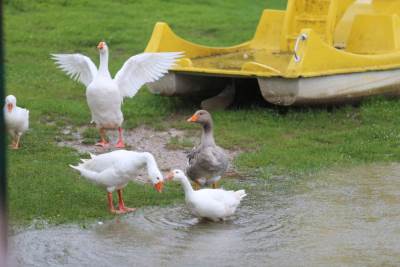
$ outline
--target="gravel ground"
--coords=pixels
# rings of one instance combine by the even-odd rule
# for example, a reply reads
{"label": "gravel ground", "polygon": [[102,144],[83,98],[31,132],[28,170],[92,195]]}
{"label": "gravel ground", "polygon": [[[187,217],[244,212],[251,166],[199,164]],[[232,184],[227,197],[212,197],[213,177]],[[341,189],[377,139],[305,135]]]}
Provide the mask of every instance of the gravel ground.
{"label": "gravel ground", "polygon": [[[124,131],[125,142],[127,146],[126,150],[145,151],[153,154],[159,166],[160,170],[165,172],[176,168],[184,170],[187,162],[186,155],[191,149],[168,149],[167,146],[171,138],[184,138],[192,140],[194,146],[198,144],[199,140],[199,136],[190,136],[186,135],[185,131],[179,130],[172,128],[167,131],[157,131],[151,128],[141,126],[134,129]],[[66,141],[66,140],[57,143],[61,146],[66,146],[71,147],[82,153],[91,153],[95,155],[116,150],[111,142],[110,147],[106,148],[99,147],[91,144],[83,144],[82,132],[87,128],[83,127],[74,132],[67,128],[63,130],[63,134],[71,134],[74,139]],[[234,158],[239,153],[235,151],[226,150],[230,158],[232,163]],[[117,133],[109,130],[108,135],[112,141],[110,142],[117,140]],[[229,176],[236,174],[233,164],[230,164],[230,166],[226,175]],[[138,180],[144,180],[143,173],[138,178]]]}

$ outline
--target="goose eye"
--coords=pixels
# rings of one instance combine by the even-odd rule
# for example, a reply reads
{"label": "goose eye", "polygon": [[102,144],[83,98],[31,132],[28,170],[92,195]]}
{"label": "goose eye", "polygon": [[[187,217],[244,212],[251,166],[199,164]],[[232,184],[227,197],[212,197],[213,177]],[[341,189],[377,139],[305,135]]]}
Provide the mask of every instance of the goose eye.
{"label": "goose eye", "polygon": [[160,180],[159,176],[158,178],[157,176],[157,180]]}

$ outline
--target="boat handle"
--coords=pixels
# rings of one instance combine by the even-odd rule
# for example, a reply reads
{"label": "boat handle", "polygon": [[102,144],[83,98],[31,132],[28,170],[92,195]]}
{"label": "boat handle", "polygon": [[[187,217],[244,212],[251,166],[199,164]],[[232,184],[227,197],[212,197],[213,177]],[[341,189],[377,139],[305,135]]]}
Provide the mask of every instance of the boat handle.
{"label": "boat handle", "polygon": [[300,41],[304,41],[307,40],[308,37],[307,34],[304,33],[302,34],[301,35],[297,37],[294,49],[294,56],[295,62],[299,62],[301,59],[298,55],[297,50],[298,52],[298,48]]}

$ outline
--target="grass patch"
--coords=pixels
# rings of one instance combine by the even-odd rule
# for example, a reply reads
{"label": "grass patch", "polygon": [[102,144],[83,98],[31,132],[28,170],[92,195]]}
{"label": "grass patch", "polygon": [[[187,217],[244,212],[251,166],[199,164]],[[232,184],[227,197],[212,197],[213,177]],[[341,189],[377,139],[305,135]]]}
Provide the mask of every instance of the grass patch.
{"label": "grass patch", "polygon": [[85,144],[92,144],[96,143],[99,138],[99,133],[97,129],[98,128],[91,127],[87,127],[82,133],[82,139],[83,137],[82,143]]}
{"label": "grass patch", "polygon": [[172,137],[167,144],[166,148],[173,150],[187,149],[191,149],[193,146],[193,140],[185,137]]}

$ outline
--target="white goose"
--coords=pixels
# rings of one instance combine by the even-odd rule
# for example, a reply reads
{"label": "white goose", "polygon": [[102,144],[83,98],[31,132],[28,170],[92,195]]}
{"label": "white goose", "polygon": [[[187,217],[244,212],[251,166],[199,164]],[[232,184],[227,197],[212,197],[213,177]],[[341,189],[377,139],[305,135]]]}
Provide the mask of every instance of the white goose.
{"label": "white goose", "polygon": [[10,146],[14,149],[18,149],[21,135],[28,130],[29,126],[29,110],[16,106],[17,98],[12,95],[8,95],[5,100],[4,112],[4,117],[7,129],[12,138],[12,143]]}
{"label": "white goose", "polygon": [[[163,177],[152,154],[147,152],[138,152],[123,150],[118,150],[111,152],[102,154],[97,156],[91,154],[91,159],[81,159],[82,163],[77,166],[70,165],[70,167],[78,170],[83,177],[92,182],[101,186],[105,187],[108,192],[108,203],[110,212],[120,214],[136,210],[133,208],[129,208],[125,206],[122,196],[122,189],[137,176],[140,169],[146,166],[150,181],[158,192],[162,192],[164,178]],[[114,209],[112,192],[117,190],[119,199],[118,210]]]}
{"label": "white goose", "polygon": [[120,70],[116,74],[113,80],[108,69],[108,48],[105,42],[100,42],[97,47],[100,54],[100,60],[99,69],[97,70],[95,65],[88,57],[81,54],[52,54],[53,58],[60,69],[67,73],[71,78],[80,82],[86,86],[86,92],[87,102],[91,112],[92,120],[96,125],[99,130],[101,140],[95,145],[107,146],[105,129],[114,129],[118,128],[119,134],[119,138],[116,147],[121,148],[125,147],[122,135],[122,129],[123,115],[121,111],[121,107],[124,97],[133,97],[144,84],[155,81],[165,75],[182,54],[178,52],[152,53],[144,53],[133,56],[126,61]]}
{"label": "white goose", "polygon": [[179,181],[182,185],[185,193],[185,200],[188,207],[192,214],[198,217],[205,218],[215,221],[223,220],[234,214],[241,201],[246,195],[245,190],[232,191],[228,191],[221,189],[207,189],[193,190],[193,189],[188,179],[182,170],[177,169],[172,171],[167,175],[166,179],[169,180]]}

